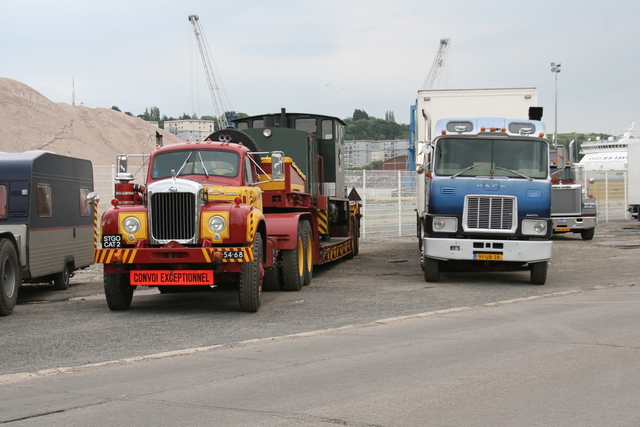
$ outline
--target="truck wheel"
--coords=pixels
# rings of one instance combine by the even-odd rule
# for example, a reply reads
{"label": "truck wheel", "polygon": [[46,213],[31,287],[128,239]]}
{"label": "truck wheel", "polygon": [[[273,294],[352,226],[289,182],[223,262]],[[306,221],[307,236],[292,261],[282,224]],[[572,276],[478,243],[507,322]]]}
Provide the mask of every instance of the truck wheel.
{"label": "truck wheel", "polygon": [[580,233],[583,240],[592,240],[595,234],[595,228],[593,228],[589,229],[581,230]]}
{"label": "truck wheel", "polygon": [[302,229],[305,252],[305,268],[304,275],[303,286],[308,286],[311,282],[313,274],[313,265],[314,244],[311,225],[306,220],[303,224],[303,229]]}
{"label": "truck wheel", "polygon": [[282,269],[282,283],[285,291],[299,291],[303,288],[305,268],[304,264],[305,260],[304,247],[304,241],[302,233],[302,225],[298,223],[297,240],[296,249],[286,250],[281,251],[283,264]]}
{"label": "truck wheel", "polygon": [[440,274],[440,261],[432,258],[424,257],[424,277],[426,282],[438,282]]}
{"label": "truck wheel", "polygon": [[531,271],[530,280],[532,284],[539,285],[544,285],[546,281],[547,272],[548,268],[548,261],[544,261],[542,262],[538,262],[530,264]]}
{"label": "truck wheel", "polygon": [[108,306],[112,310],[125,310],[129,309],[132,301],[133,292],[136,286],[131,286],[129,282],[129,274],[111,273],[104,273],[104,286],[105,294]]}
{"label": "truck wheel", "polygon": [[17,299],[18,291],[21,281],[21,273],[17,255],[15,248],[10,240],[6,239],[0,239],[0,316],[7,316],[11,314],[15,306]]}
{"label": "truck wheel", "polygon": [[282,287],[280,277],[280,269],[277,265],[273,265],[272,267],[266,270],[263,279],[263,290],[271,292],[272,291],[281,291]]}
{"label": "truck wheel", "polygon": [[67,264],[65,264],[62,272],[58,273],[54,278],[54,289],[59,290],[64,290],[68,289],[70,281],[70,273],[69,268]]}
{"label": "truck wheel", "polygon": [[257,232],[253,244],[253,261],[242,263],[242,269],[239,278],[239,302],[241,310],[247,312],[257,312],[261,304],[261,300],[262,280],[261,276],[262,264],[262,240],[261,235]]}

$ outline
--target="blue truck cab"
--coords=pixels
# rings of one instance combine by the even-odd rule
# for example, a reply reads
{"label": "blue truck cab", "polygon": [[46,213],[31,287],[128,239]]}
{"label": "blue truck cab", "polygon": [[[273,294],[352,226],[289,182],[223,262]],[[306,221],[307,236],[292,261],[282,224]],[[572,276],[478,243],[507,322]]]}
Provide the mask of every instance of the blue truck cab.
{"label": "blue truck cab", "polygon": [[440,271],[445,269],[498,270],[527,269],[531,271],[531,283],[544,285],[547,276],[548,262],[552,254],[552,234],[551,207],[552,187],[549,169],[549,145],[543,123],[537,120],[515,120],[490,118],[461,118],[443,119],[436,121],[434,140],[419,147],[418,173],[424,173],[424,208],[418,213],[421,232],[422,265],[426,282],[439,281]]}

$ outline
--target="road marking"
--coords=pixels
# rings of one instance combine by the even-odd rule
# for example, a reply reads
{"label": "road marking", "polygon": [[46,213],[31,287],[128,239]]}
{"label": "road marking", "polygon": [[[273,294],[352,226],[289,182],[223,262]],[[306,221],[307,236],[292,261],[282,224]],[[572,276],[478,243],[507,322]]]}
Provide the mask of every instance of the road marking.
{"label": "road marking", "polygon": [[[62,374],[72,374],[109,366],[135,363],[172,357],[188,355],[212,351],[223,348],[227,348],[299,338],[316,336],[359,329],[369,327],[389,324],[401,321],[454,313],[485,307],[490,307],[562,296],[597,290],[602,290],[631,284],[626,283],[589,287],[591,288],[565,291],[482,304],[475,306],[467,306],[438,310],[427,312],[381,319],[361,324],[346,325],[341,327],[324,329],[287,335],[272,337],[247,340],[238,342],[164,352],[76,366],[46,369],[33,372],[19,373],[0,375],[0,385],[12,384],[32,379],[46,378]],[[154,289],[146,291],[140,291],[150,295]]]}

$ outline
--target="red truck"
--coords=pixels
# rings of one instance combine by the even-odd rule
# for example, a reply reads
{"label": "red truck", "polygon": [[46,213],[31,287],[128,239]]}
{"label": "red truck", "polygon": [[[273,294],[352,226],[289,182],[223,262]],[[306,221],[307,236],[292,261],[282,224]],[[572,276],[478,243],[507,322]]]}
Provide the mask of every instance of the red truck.
{"label": "red truck", "polygon": [[[254,313],[261,307],[261,290],[299,291],[311,281],[313,266],[357,254],[360,219],[360,204],[344,195],[327,194],[344,182],[344,172],[335,160],[336,147],[343,145],[340,119],[327,116],[286,113],[279,114],[292,127],[276,126],[264,127],[253,137],[246,131],[231,129],[215,132],[205,141],[186,142],[158,148],[150,155],[145,184],[135,184],[130,173],[121,173],[116,177],[114,206],[103,213],[101,224],[101,247],[95,250],[95,262],[104,264],[104,286],[108,307],[113,310],[124,310],[130,307],[134,290],[137,285],[156,286],[162,293],[196,286],[205,288],[224,283],[237,284],[240,310]],[[334,131],[321,135],[311,127],[311,120],[315,120],[320,130],[329,120]],[[303,161],[302,168],[283,154],[288,149]],[[303,116],[306,128],[298,130],[295,126],[297,116]],[[270,152],[257,150],[262,143],[269,146]],[[326,176],[335,181],[325,183]],[[270,141],[261,141],[261,134]]]}

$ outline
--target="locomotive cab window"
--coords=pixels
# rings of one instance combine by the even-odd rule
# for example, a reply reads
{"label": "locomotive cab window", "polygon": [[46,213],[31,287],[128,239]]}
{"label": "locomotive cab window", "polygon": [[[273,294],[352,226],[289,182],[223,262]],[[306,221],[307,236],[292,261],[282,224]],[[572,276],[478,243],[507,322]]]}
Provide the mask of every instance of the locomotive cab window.
{"label": "locomotive cab window", "polygon": [[317,133],[317,126],[316,119],[314,118],[299,118],[295,120],[295,129],[313,133]]}
{"label": "locomotive cab window", "polygon": [[333,139],[333,122],[332,120],[328,120],[324,119],[326,120],[322,120],[322,139],[326,140],[330,140]]}
{"label": "locomotive cab window", "polygon": [[38,217],[52,217],[52,197],[51,186],[48,184],[38,184],[37,199]]}

